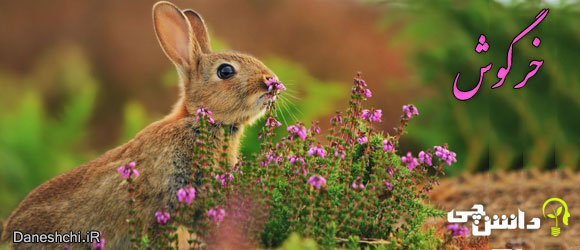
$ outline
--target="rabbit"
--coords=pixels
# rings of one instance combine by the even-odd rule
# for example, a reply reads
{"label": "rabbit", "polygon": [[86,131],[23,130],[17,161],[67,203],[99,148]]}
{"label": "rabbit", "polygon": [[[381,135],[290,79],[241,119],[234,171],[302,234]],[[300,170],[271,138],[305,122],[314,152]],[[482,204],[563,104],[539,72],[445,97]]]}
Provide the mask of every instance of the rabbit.
{"label": "rabbit", "polygon": [[[222,148],[225,136],[224,127],[230,129],[227,156],[230,165],[237,161],[239,144],[245,127],[265,114],[267,98],[272,98],[265,83],[277,76],[259,60],[251,56],[231,51],[215,52],[211,50],[207,28],[201,16],[192,10],[181,10],[172,3],[161,1],[153,5],[153,20],[155,33],[164,53],[176,67],[180,80],[181,94],[171,113],[160,120],[149,125],[128,142],[85,164],[79,166],[46,182],[35,189],[22,201],[5,222],[0,242],[10,244],[15,249],[64,249],[65,243],[12,243],[14,230],[26,233],[52,233],[56,231],[62,234],[74,232],[100,231],[108,249],[129,249],[131,245],[127,217],[127,184],[117,171],[118,167],[134,162],[140,174],[135,180],[134,198],[137,218],[142,218],[144,226],[153,228],[156,224],[154,213],[168,204],[171,209],[176,207],[178,202],[176,192],[187,185],[191,172],[193,148],[199,134],[196,112],[201,105],[212,112],[215,123],[209,127],[214,145],[212,154],[217,155]],[[69,244],[72,249],[93,247],[91,242],[76,244]]]}

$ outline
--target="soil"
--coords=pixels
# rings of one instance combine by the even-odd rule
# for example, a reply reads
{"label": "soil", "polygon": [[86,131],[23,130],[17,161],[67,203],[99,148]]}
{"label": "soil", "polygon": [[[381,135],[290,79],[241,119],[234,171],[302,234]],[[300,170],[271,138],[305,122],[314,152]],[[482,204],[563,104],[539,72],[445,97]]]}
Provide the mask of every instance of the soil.
{"label": "soil", "polygon": [[[490,246],[494,248],[545,249],[580,249],[580,184],[580,173],[575,173],[570,170],[562,170],[547,172],[540,172],[536,170],[522,170],[524,171],[484,173],[474,175],[466,174],[458,177],[443,179],[438,187],[433,190],[431,196],[431,203],[445,211],[470,211],[474,204],[482,204],[487,216],[517,214],[519,209],[525,212],[527,222],[532,218],[541,218],[541,227],[537,230],[492,230],[491,235]],[[553,197],[560,198],[566,202],[571,215],[567,226],[562,224],[562,214],[558,218],[558,225],[561,231],[558,237],[551,236],[551,227],[555,227],[556,220],[542,216],[542,207],[545,201]],[[550,202],[546,208],[546,214],[557,208],[562,205],[556,202]],[[467,225],[471,230],[471,224]]]}

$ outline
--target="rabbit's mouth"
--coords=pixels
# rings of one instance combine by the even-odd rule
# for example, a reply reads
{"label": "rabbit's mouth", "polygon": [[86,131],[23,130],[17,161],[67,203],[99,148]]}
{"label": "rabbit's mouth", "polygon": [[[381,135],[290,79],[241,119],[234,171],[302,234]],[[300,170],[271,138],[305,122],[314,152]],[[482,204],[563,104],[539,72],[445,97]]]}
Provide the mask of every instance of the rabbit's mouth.
{"label": "rabbit's mouth", "polygon": [[[275,100],[277,99],[277,95],[274,94],[270,92],[267,92],[263,94],[258,98],[261,100],[267,101],[268,100]],[[264,102],[264,105],[268,104],[266,103],[268,102]]]}

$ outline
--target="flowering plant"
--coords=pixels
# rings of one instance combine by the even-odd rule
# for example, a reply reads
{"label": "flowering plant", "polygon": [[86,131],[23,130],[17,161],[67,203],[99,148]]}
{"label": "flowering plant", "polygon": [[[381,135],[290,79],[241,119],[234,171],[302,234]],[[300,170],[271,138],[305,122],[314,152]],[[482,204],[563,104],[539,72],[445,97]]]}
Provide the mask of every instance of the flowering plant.
{"label": "flowering plant", "polygon": [[[205,244],[211,244],[212,236],[231,218],[248,229],[246,237],[265,247],[279,246],[293,232],[297,232],[306,237],[315,239],[319,245],[325,248],[345,247],[358,248],[364,245],[371,245],[386,249],[435,249],[443,245],[443,240],[436,237],[433,229],[426,230],[422,227],[426,218],[442,216],[446,213],[428,206],[429,193],[438,182],[439,176],[444,174],[444,163],[451,165],[457,156],[444,145],[418,152],[418,159],[409,151],[401,157],[397,154],[399,141],[409,121],[420,114],[414,105],[404,105],[400,125],[392,136],[373,129],[373,125],[381,121],[382,113],[380,109],[363,109],[362,102],[373,95],[359,74],[354,79],[349,106],[344,115],[338,112],[330,121],[330,128],[327,136],[323,139],[316,121],[308,130],[300,121],[286,128],[287,136],[276,142],[272,140],[282,124],[277,120],[275,101],[278,94],[286,88],[276,79],[269,79],[267,85],[271,93],[267,103],[266,122],[260,134],[261,153],[251,159],[241,159],[234,165],[227,162],[226,152],[228,145],[227,136],[220,156],[213,159],[210,149],[214,147],[209,139],[208,124],[213,123],[211,111],[201,108],[197,113],[199,124],[200,138],[194,150],[194,164],[189,184],[177,192],[179,206],[173,214],[163,207],[155,214],[161,231],[143,236],[141,242],[134,242],[134,247],[178,248],[177,225],[188,226],[188,243],[190,248],[203,248]],[[120,168],[123,178],[138,177],[134,164],[129,170]],[[254,204],[253,211],[238,217],[241,204]],[[450,228],[453,237],[464,233],[455,233],[458,229]]]}

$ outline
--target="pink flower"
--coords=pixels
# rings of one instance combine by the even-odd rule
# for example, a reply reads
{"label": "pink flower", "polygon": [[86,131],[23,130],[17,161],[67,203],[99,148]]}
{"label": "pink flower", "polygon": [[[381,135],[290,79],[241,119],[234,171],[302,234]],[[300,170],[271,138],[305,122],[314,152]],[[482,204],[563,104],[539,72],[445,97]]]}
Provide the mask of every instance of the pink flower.
{"label": "pink flower", "polygon": [[66,246],[65,244],[64,250],[70,250],[70,248],[68,244]]}
{"label": "pink flower", "polygon": [[300,139],[304,140],[307,136],[307,132],[305,127],[299,124],[295,125],[292,125],[287,128],[287,130],[290,134],[295,135],[297,135]]}
{"label": "pink flower", "polygon": [[297,168],[296,172],[294,173],[299,174],[302,169],[302,173],[305,178],[306,176],[308,171],[306,171],[308,170],[304,167],[300,168]]}
{"label": "pink flower", "polygon": [[196,122],[199,122],[200,118],[207,118],[207,121],[213,124],[216,122],[209,116],[211,116],[214,114],[209,110],[206,109],[202,107],[198,109],[196,113],[197,117],[196,118]]}
{"label": "pink flower", "polygon": [[282,125],[282,124],[273,117],[268,117],[266,121],[266,122],[265,126],[268,127],[278,127]]}
{"label": "pink flower", "polygon": [[403,113],[404,111],[407,118],[411,118],[413,114],[414,115],[419,115],[417,108],[414,105],[410,104],[409,105],[405,105],[402,107]]}
{"label": "pink flower", "polygon": [[204,116],[208,115],[211,116],[214,114],[211,111],[202,107],[203,108],[199,108],[196,112],[196,115],[199,116],[200,116],[200,113],[203,117]]}
{"label": "pink flower", "polygon": [[320,127],[318,126],[319,122],[318,121],[314,121],[312,127],[309,128],[308,131],[309,132],[316,134],[320,134]]}
{"label": "pink flower", "polygon": [[369,119],[371,115],[371,114],[370,110],[366,109],[364,109],[363,111],[362,109],[361,118],[361,119],[365,120],[369,120]]}
{"label": "pink flower", "polygon": [[362,87],[366,87],[367,85],[365,81],[363,79],[355,78],[354,80],[356,84]]}
{"label": "pink flower", "polygon": [[345,155],[345,151],[343,150],[337,150],[334,153],[334,157],[339,157],[339,151],[340,151],[340,156],[341,160],[344,160]]}
{"label": "pink flower", "polygon": [[310,156],[314,155],[318,155],[319,157],[324,158],[326,156],[326,152],[322,146],[318,145],[318,146],[313,147],[309,149],[308,154]]}
{"label": "pink flower", "polygon": [[446,149],[446,146],[434,146],[435,154],[435,156],[439,157],[443,160],[450,166],[452,163],[457,161],[456,158],[456,153],[454,152],[452,152]]}
{"label": "pink flower", "polygon": [[163,211],[158,211],[155,213],[156,219],[157,217],[157,222],[160,224],[166,224],[167,222],[170,218],[170,213],[162,210]]}
{"label": "pink flower", "polygon": [[361,119],[374,122],[381,122],[382,112],[382,110],[380,109],[375,110],[373,109],[369,110],[367,109],[362,110]]}
{"label": "pink flower", "polygon": [[265,160],[263,161],[262,162],[262,166],[267,167],[270,163],[274,162],[277,163],[283,159],[284,158],[280,155],[279,155],[272,150],[270,150]]}
{"label": "pink flower", "polygon": [[357,138],[357,142],[362,145],[363,144],[367,143],[368,141],[367,137],[363,135]]}
{"label": "pink flower", "polygon": [[451,232],[451,235],[454,236],[461,236],[466,235],[469,233],[469,229],[466,227],[461,227],[457,224],[450,224],[449,226],[448,224],[448,228]]}
{"label": "pink flower", "polygon": [[359,176],[354,180],[356,181],[353,181],[351,185],[353,189],[361,189],[361,190],[365,188],[365,185],[360,182],[361,178],[361,176]]}
{"label": "pink flower", "polygon": [[411,152],[408,152],[406,156],[402,156],[401,159],[403,163],[406,163],[406,167],[410,170],[412,171],[415,167],[419,164],[416,158],[413,157]]}
{"label": "pink flower", "polygon": [[179,189],[177,193],[179,203],[184,202],[185,202],[189,205],[191,205],[193,199],[195,199],[195,195],[196,191],[195,188],[191,187],[187,187],[187,188],[184,189],[184,188]]}
{"label": "pink flower", "polygon": [[366,98],[368,98],[372,97],[372,93],[369,89],[365,89],[365,90],[364,94]]}
{"label": "pink flower", "polygon": [[418,155],[420,162],[421,163],[425,163],[430,166],[432,166],[432,158],[430,154],[428,153],[423,152],[425,151],[420,151]]}
{"label": "pink flower", "polygon": [[216,207],[211,209],[210,209],[207,214],[214,222],[221,222],[225,216],[226,215],[225,210],[218,207]]}
{"label": "pink flower", "polygon": [[215,179],[221,182],[222,187],[225,187],[227,183],[226,184],[226,180],[232,181],[231,180],[233,179],[233,175],[231,174],[230,174],[226,176],[226,174],[220,175],[219,174],[215,176]]}
{"label": "pink flower", "polygon": [[327,182],[325,178],[319,175],[313,175],[308,179],[307,184],[309,184],[316,188],[316,189],[320,190],[321,187],[327,184],[325,183]]}
{"label": "pink flower", "polygon": [[392,183],[389,182],[385,180],[383,180],[383,184],[384,183],[386,188],[388,191],[392,191],[393,188]]}
{"label": "pink flower", "polygon": [[394,154],[395,150],[393,143],[392,144],[391,140],[384,140],[383,143],[383,151],[386,152],[386,151],[393,152]]}
{"label": "pink flower", "polygon": [[[104,250],[105,248],[105,239],[102,237],[101,236],[98,240],[94,241],[93,242],[93,248],[96,250]],[[102,232],[100,232],[100,235],[102,235]]]}
{"label": "pink flower", "polygon": [[278,90],[286,90],[286,88],[276,77],[268,79],[265,83],[265,85],[268,86],[268,91],[270,92]]}
{"label": "pink flower", "polygon": [[128,179],[134,176],[135,178],[139,176],[139,172],[133,168],[137,165],[136,164],[135,162],[130,162],[126,167],[124,166],[120,166],[117,170],[117,172],[121,173],[121,177],[125,179]]}
{"label": "pink flower", "polygon": [[300,163],[302,166],[305,165],[305,162],[303,158],[298,156],[288,156],[287,159],[289,160],[290,164],[294,164],[296,162]]}
{"label": "pink flower", "polygon": [[340,113],[341,112],[336,112],[336,113],[335,117],[331,118],[330,123],[333,124],[331,123],[341,124],[343,123],[343,119]]}
{"label": "pink flower", "polygon": [[372,117],[372,121],[375,122],[381,122],[382,112],[382,110],[380,109],[376,109]]}

